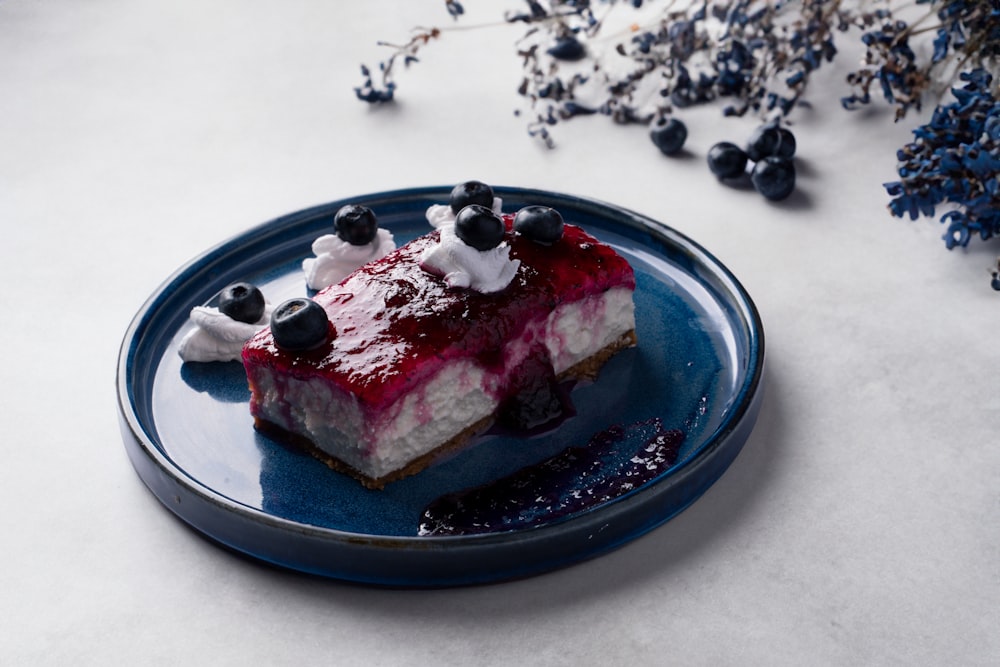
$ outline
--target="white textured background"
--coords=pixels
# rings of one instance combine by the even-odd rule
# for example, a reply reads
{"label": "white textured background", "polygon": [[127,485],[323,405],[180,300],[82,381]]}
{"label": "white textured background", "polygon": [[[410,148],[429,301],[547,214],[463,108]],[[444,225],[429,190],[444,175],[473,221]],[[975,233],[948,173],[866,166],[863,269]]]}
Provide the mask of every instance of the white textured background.
{"label": "white textured background", "polygon": [[[813,110],[797,116],[800,179],[797,195],[777,206],[748,191],[720,186],[704,166],[703,155],[719,139],[742,141],[757,123],[722,118],[716,109],[686,110],[688,156],[672,159],[658,155],[641,128],[613,126],[603,118],[579,119],[556,129],[559,149],[547,152],[530,141],[514,111],[519,70],[508,27],[450,33],[399,79],[400,104],[375,110],[353,99],[359,63],[383,56],[376,39],[404,40],[413,25],[451,24],[440,0],[363,2],[193,0],[0,1],[0,306],[5,315],[0,464],[0,661],[9,664],[543,664],[788,664],[1000,664],[1000,296],[987,285],[999,246],[975,242],[968,251],[945,251],[938,222],[891,219],[881,182],[895,179],[895,150],[911,136],[883,106],[850,115],[838,107],[850,53],[814,78]],[[433,592],[371,590],[264,568],[213,547],[164,511],[129,467],[115,420],[114,374],[118,345],[133,314],[166,276],[201,251],[255,224],[311,205],[369,192],[471,179],[593,196],[659,218],[707,247],[740,278],[760,308],[767,332],[768,388],[758,427],[734,465],[700,501],[665,526],[608,556],[549,575],[503,585]],[[498,18],[513,2],[466,3],[469,24]]]}

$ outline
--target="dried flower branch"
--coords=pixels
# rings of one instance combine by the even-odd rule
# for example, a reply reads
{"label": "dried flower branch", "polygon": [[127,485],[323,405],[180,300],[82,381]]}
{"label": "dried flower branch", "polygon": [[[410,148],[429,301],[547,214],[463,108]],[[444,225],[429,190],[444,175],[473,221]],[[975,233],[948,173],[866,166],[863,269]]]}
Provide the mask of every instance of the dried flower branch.
{"label": "dried flower branch", "polygon": [[[765,0],[672,0],[665,2],[634,0],[525,0],[523,9],[504,12],[503,21],[524,26],[525,32],[515,45],[525,73],[517,92],[527,100],[531,112],[528,121],[529,133],[552,145],[549,127],[579,115],[601,113],[620,123],[647,123],[674,110],[719,99],[732,100],[723,109],[724,114],[740,116],[751,112],[774,118],[788,116],[802,100],[811,73],[837,55],[835,35],[852,30],[873,30],[863,38],[870,43],[869,65],[849,82],[860,90],[845,105],[856,105],[870,101],[869,87],[880,74],[895,68],[907,73],[908,43],[894,39],[907,28],[905,23],[893,19],[886,0],[871,0],[854,9],[847,9],[840,0],[800,0],[792,2]],[[405,66],[416,62],[418,51],[449,28],[422,28],[402,45],[383,44],[393,50],[379,65],[380,80],[376,82],[371,70],[363,65],[364,84],[355,90],[360,100],[377,103],[391,101],[395,92],[394,67],[401,59]],[[633,10],[638,20],[610,39],[603,36],[605,25],[624,8]],[[465,14],[463,6],[454,0],[445,0],[447,12],[456,20]],[[902,93],[894,97],[906,104],[910,99]],[[914,91],[922,87],[911,83],[904,89]]]}
{"label": "dried flower branch", "polygon": [[441,31],[437,27],[428,29],[416,29],[408,42],[401,45],[395,45],[385,42],[379,42],[380,46],[388,46],[394,50],[387,59],[379,63],[380,81],[376,85],[371,70],[365,65],[361,65],[361,72],[364,79],[362,85],[354,89],[357,96],[360,100],[370,103],[380,103],[391,102],[394,98],[396,85],[393,79],[394,69],[398,61],[402,61],[405,67],[418,61],[417,54],[421,48],[431,41],[440,37]]}
{"label": "dried flower branch", "polygon": [[954,207],[941,216],[941,222],[949,224],[943,238],[948,248],[966,246],[974,235],[984,240],[1000,235],[1000,106],[992,86],[993,77],[982,68],[960,74],[965,86],[953,88],[954,102],[937,107],[929,123],[917,127],[913,132],[915,140],[898,151],[900,180],[884,184],[891,198],[890,210],[898,217],[934,216],[936,208],[942,204],[950,204]]}
{"label": "dried flower branch", "polygon": [[[949,248],[966,245],[973,235],[985,239],[1000,235],[997,167],[1000,162],[1000,123],[993,77],[1000,73],[1000,1],[991,0],[524,0],[518,9],[505,12],[502,21],[525,28],[515,47],[524,73],[516,92],[527,101],[527,132],[551,148],[554,144],[551,127],[580,115],[601,114],[618,123],[659,124],[682,108],[720,100],[724,116],[757,115],[777,127],[803,103],[811,75],[838,55],[836,40],[854,34],[866,49],[862,65],[845,77],[850,93],[841,98],[844,109],[854,109],[880,98],[894,106],[897,121],[921,107],[926,98],[961,80],[965,85],[953,87],[954,103],[938,107],[931,122],[914,130],[916,140],[899,151],[899,181],[887,185],[894,215],[933,216],[937,205],[951,205],[942,218],[949,226],[944,238]],[[378,66],[379,80],[363,65],[364,84],[354,90],[360,99],[374,103],[392,102],[396,89],[393,72],[400,61],[407,66],[417,61],[418,51],[450,28],[417,29],[407,43],[389,46],[392,54]],[[449,15],[457,21],[465,13],[457,0],[444,0]],[[622,20],[622,10],[632,10],[635,21]],[[608,29],[617,20],[621,29]]]}

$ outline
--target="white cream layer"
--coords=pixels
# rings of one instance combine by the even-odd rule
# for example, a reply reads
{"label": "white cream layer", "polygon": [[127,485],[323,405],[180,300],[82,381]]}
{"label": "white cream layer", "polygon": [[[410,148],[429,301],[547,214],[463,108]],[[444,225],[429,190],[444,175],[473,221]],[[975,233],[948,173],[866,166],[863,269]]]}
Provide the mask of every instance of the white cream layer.
{"label": "white cream layer", "polygon": [[353,245],[341,239],[335,234],[327,234],[319,237],[312,243],[312,250],[315,256],[304,259],[302,264],[308,287],[314,290],[320,290],[326,287],[340,282],[356,269],[363,265],[381,258],[396,248],[391,231],[379,228],[373,242],[359,246]]}
{"label": "white cream layer", "polygon": [[453,225],[443,225],[439,230],[439,242],[429,247],[422,253],[419,263],[422,269],[434,275],[441,276],[449,287],[461,289],[467,288],[482,293],[492,293],[501,291],[509,285],[520,265],[520,260],[509,259],[510,247],[506,242],[488,250],[480,251],[468,245],[457,236]]}
{"label": "white cream layer", "polygon": [[196,327],[186,334],[178,348],[178,353],[184,362],[223,362],[240,360],[244,343],[258,331],[268,325],[272,309],[271,305],[266,303],[264,314],[257,323],[246,323],[235,320],[221,312],[217,308],[200,306],[193,308],[190,314],[190,319]]}
{"label": "white cream layer", "polygon": [[276,375],[264,366],[255,370],[255,400],[259,401],[258,416],[296,434],[304,436],[322,450],[375,480],[407,466],[411,461],[434,450],[464,430],[493,416],[499,405],[498,399],[509,376],[529,352],[535,340],[545,341],[557,375],[608,346],[634,328],[634,308],[631,289],[614,288],[602,294],[556,308],[546,318],[529,323],[519,338],[509,342],[505,349],[505,369],[500,372],[489,372],[469,358],[446,363],[434,376],[377,415],[367,415],[354,397],[338,390],[320,378],[301,380],[289,374]]}

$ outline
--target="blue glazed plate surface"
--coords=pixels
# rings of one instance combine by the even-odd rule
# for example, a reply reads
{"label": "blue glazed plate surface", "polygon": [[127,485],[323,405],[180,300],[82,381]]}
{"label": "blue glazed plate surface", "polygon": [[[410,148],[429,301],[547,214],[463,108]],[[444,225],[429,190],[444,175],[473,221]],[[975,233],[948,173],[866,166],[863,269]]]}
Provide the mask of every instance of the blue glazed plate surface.
{"label": "blue glazed plate surface", "polygon": [[[698,498],[728,467],[750,434],[759,409],[764,355],[763,330],[753,302],[729,271],[697,244],[658,222],[605,203],[548,192],[511,188],[494,188],[509,213],[527,204],[547,204],[613,247],[629,260],[637,275],[636,303],[638,347],[620,353],[606,365],[596,383],[573,389],[574,414],[554,430],[528,438],[486,435],[464,451],[382,491],[369,491],[310,457],[260,435],[252,428],[245,377],[240,363],[183,364],[177,354],[177,345],[190,326],[186,317],[193,306],[209,303],[225,285],[241,279],[257,284],[271,303],[308,294],[300,266],[316,236],[331,232],[333,213],[346,202],[369,205],[400,244],[430,230],[423,213],[430,204],[446,202],[450,188],[438,187],[366,195],[301,211],[256,227],[203,254],[171,276],[149,299],[128,328],[120,353],[117,383],[120,418],[126,449],[140,477],[162,503],[201,534],[229,548],[279,566],[330,577],[378,585],[428,587],[488,582],[537,574],[604,553],[662,524]],[[610,427],[638,424],[654,417],[687,436],[676,465],[643,486],[611,501],[555,519],[492,534],[437,537],[416,536],[422,509],[441,495],[495,480],[587,440]]]}

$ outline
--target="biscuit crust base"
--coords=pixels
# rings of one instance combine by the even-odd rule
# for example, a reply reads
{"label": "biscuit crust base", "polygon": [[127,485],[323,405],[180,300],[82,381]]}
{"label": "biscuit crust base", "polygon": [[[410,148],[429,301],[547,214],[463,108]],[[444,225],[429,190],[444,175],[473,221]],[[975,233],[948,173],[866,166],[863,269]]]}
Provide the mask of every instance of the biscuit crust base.
{"label": "biscuit crust base", "polygon": [[[255,428],[263,434],[276,440],[301,448],[334,470],[353,477],[368,489],[380,490],[390,483],[421,472],[437,459],[462,449],[472,438],[488,429],[494,423],[495,415],[490,415],[458,433],[434,449],[414,459],[401,468],[379,478],[372,478],[316,446],[313,442],[304,436],[290,432],[274,423],[255,417]],[[632,329],[598,352],[561,373],[556,380],[595,380],[604,364],[616,353],[637,344],[636,332]]]}

